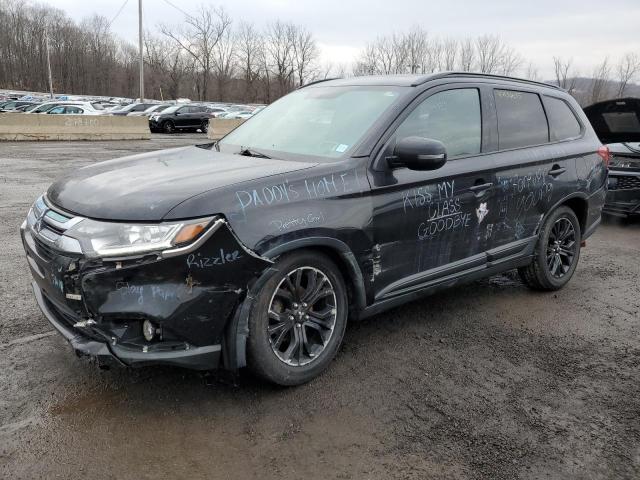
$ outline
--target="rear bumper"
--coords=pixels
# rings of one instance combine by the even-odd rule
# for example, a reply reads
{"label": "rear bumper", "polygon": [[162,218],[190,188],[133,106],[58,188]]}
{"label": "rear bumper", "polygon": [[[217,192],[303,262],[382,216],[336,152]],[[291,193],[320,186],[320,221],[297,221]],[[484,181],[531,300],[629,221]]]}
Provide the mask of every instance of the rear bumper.
{"label": "rear bumper", "polygon": [[609,173],[609,187],[606,198],[606,202],[603,211],[608,214],[612,215],[625,217],[629,216],[640,215],[640,172],[632,172],[611,170]]}
{"label": "rear bumper", "polygon": [[219,367],[221,352],[221,345],[213,345],[197,347],[186,344],[183,349],[167,351],[147,351],[123,347],[116,344],[98,341],[83,335],[80,331],[68,326],[55,312],[49,305],[51,301],[45,298],[44,294],[36,282],[32,282],[32,286],[37,303],[42,312],[51,324],[71,345],[77,355],[92,357],[101,365],[116,365],[134,367],[138,367],[150,365],[170,365],[199,370],[210,370]]}

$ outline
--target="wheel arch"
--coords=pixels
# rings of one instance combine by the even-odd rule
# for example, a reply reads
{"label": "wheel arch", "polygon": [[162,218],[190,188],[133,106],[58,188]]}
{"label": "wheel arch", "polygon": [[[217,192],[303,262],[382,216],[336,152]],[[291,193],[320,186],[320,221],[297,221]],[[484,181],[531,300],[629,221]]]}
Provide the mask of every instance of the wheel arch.
{"label": "wheel arch", "polygon": [[588,203],[586,199],[579,196],[575,196],[566,200],[563,204],[567,206],[573,210],[577,217],[580,225],[581,233],[582,235],[585,232],[588,215]]}
{"label": "wheel arch", "polygon": [[566,206],[572,209],[572,210],[576,215],[580,225],[581,233],[584,233],[586,226],[588,211],[588,198],[584,193],[576,192],[562,198],[547,210],[540,224],[540,228],[549,215],[558,208],[562,206]]}
{"label": "wheel arch", "polygon": [[[337,239],[329,237],[307,237],[283,243],[262,253],[262,257],[275,261],[283,255],[301,250],[314,250],[324,253],[335,262],[342,273],[347,286],[348,300],[351,307],[349,313],[357,318],[359,314],[366,306],[366,295],[363,275],[355,256],[347,244]],[[226,327],[223,344],[223,361],[226,369],[233,371],[246,366],[246,345],[249,332],[249,317],[253,304],[260,289],[276,271],[272,266],[268,266],[259,277],[254,279],[248,287],[246,297],[237,307],[233,317]]]}
{"label": "wheel arch", "polygon": [[337,239],[330,237],[306,237],[287,242],[279,245],[263,253],[264,257],[274,260],[283,255],[300,250],[315,250],[323,253],[333,260],[343,274],[344,280],[347,285],[349,300],[354,307],[350,313],[357,313],[366,307],[366,295],[364,283],[364,278],[355,256],[347,244]]}

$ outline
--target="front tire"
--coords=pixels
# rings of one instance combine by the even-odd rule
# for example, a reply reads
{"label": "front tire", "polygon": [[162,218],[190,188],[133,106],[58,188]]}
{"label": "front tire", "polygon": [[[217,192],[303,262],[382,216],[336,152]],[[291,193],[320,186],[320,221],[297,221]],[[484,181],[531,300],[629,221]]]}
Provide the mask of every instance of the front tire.
{"label": "front tire", "polygon": [[249,320],[248,357],[248,366],[258,376],[271,382],[285,386],[299,385],[308,382],[322,373],[333,359],[340,347],[346,326],[348,305],[346,286],[338,268],[330,258],[320,253],[308,251],[300,251],[287,255],[279,260],[275,266],[277,272],[266,282],[257,295]]}
{"label": "front tire", "polygon": [[573,210],[563,205],[551,213],[544,223],[539,235],[533,260],[530,265],[518,269],[521,278],[526,285],[535,290],[548,291],[558,290],[566,285],[573,275],[577,266],[580,254],[581,236],[580,224]]}

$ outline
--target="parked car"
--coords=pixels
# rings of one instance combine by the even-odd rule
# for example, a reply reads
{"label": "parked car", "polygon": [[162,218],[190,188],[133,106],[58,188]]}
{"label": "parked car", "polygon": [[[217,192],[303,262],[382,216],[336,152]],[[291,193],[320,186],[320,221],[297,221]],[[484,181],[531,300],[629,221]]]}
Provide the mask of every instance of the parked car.
{"label": "parked car", "polygon": [[47,114],[54,114],[77,115],[100,115],[101,113],[97,111],[89,109],[85,107],[73,105],[58,105],[45,112]]}
{"label": "parked car", "polygon": [[0,112],[10,112],[15,111],[16,108],[27,105],[31,105],[35,103],[36,102],[28,101],[16,100],[14,101],[10,101],[5,103],[0,106]]}
{"label": "parked car", "polygon": [[60,100],[55,101],[51,101],[43,103],[26,113],[37,114],[43,114],[47,113],[54,108],[61,105],[70,106],[76,106],[81,108],[85,111],[92,111],[98,113],[102,112],[105,108],[99,103],[95,102]]}
{"label": "parked car", "polygon": [[149,119],[149,124],[151,132],[156,132],[161,131],[168,134],[173,133],[179,130],[186,131],[190,130],[194,131],[199,129],[203,132],[207,133],[209,120],[213,115],[209,106],[193,104],[177,105],[169,107],[158,113],[152,113]]}
{"label": "parked car", "polygon": [[597,103],[584,109],[587,116],[600,140],[608,145],[611,151],[611,160],[609,164],[609,171],[608,190],[604,212],[616,216],[625,217],[640,216],[640,99],[634,98],[621,98]]}
{"label": "parked car", "polygon": [[121,107],[116,109],[115,108],[108,111],[107,114],[112,115],[121,116],[125,116],[131,113],[142,112],[148,108],[157,105],[156,103],[140,103],[138,102],[127,105]]}
{"label": "parked car", "polygon": [[174,104],[158,104],[149,107],[142,111],[137,111],[129,113],[127,116],[145,116],[149,117],[154,112],[158,113],[173,105]]}
{"label": "parked car", "polygon": [[[96,357],[101,364],[115,363],[131,366],[166,364],[200,369],[249,367],[263,378],[284,386],[310,381],[326,369],[340,347],[348,318],[364,318],[438,290],[516,268],[525,283],[536,290],[557,290],[570,281],[580,257],[580,247],[599,225],[606,189],[608,155],[576,101],[564,91],[544,83],[463,72],[430,75],[365,77],[314,83],[280,99],[215,143],[148,153],[77,169],[53,184],[33,205],[21,229],[37,302],[51,324],[67,339],[78,354]],[[155,118],[176,119],[191,112],[192,105],[167,109]]]}
{"label": "parked car", "polygon": [[29,104],[20,106],[14,109],[13,112],[16,113],[24,113],[28,111],[30,111],[36,108],[40,104],[36,103],[32,103],[34,104]]}
{"label": "parked car", "polygon": [[253,111],[243,110],[239,111],[233,112],[228,112],[216,118],[229,119],[245,119],[249,118],[253,115]]}

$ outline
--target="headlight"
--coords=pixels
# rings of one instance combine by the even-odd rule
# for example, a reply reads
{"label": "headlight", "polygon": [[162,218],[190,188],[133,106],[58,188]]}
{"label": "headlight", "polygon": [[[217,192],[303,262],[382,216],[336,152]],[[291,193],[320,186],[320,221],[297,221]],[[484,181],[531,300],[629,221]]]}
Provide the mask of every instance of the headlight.
{"label": "headlight", "polygon": [[133,224],[109,222],[103,222],[86,219],[78,223],[65,232],[65,235],[75,238],[82,244],[83,250],[88,256],[115,257],[132,255],[155,251],[160,251],[189,244],[200,236],[211,222],[214,217],[178,222],[154,224]]}

